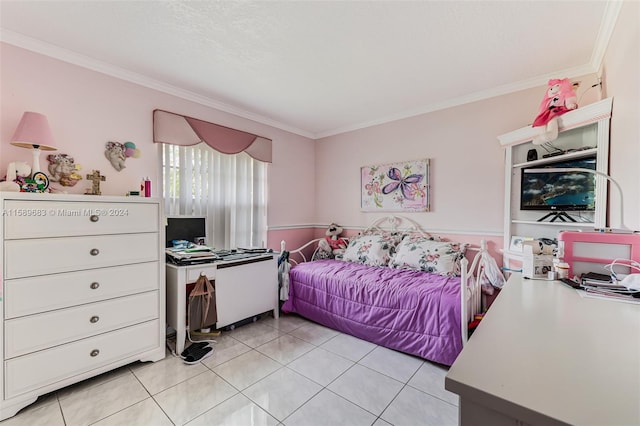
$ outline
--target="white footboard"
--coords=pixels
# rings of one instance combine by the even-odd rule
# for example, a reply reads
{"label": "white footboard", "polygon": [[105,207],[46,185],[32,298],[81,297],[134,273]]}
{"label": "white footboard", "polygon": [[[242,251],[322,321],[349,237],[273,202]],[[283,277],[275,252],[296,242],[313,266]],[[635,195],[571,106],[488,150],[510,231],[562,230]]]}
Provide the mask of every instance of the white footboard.
{"label": "white footboard", "polygon": [[474,257],[470,267],[467,258],[461,260],[461,289],[460,294],[461,312],[460,325],[463,345],[465,345],[468,339],[468,324],[473,319],[476,314],[482,313],[482,308],[481,277],[483,265],[481,265],[483,254],[487,252],[487,245],[485,240],[482,240],[480,249],[470,248],[467,250],[476,250],[478,251]]}

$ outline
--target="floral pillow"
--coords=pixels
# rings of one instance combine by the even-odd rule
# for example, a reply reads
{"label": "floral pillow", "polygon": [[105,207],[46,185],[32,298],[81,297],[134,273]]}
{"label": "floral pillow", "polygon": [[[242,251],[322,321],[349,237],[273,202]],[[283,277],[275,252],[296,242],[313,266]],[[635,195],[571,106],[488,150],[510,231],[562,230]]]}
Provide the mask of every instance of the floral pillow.
{"label": "floral pillow", "polygon": [[407,232],[402,235],[402,240],[421,241],[433,241],[440,242],[444,240],[440,237],[440,236],[422,233],[412,232]]}
{"label": "floral pillow", "polygon": [[372,234],[365,234],[357,236],[351,240],[343,256],[343,260],[347,261],[360,263],[372,266],[387,266],[395,250],[395,248],[402,238],[402,234],[387,232],[379,232]]}
{"label": "floral pillow", "polygon": [[443,275],[459,275],[461,270],[460,265],[460,261],[464,257],[468,244],[462,244],[451,242],[436,241],[422,236],[408,236],[399,244],[391,261],[390,266],[395,268],[412,269],[436,273]]}

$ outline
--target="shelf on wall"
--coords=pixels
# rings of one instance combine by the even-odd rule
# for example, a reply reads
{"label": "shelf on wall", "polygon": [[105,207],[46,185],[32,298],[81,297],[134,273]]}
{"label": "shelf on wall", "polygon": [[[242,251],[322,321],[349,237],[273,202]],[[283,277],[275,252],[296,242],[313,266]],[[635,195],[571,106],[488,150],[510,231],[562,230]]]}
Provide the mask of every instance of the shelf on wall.
{"label": "shelf on wall", "polygon": [[597,148],[591,148],[582,150],[540,159],[526,162],[522,163],[513,164],[512,168],[528,167],[533,166],[546,164],[563,160],[567,160],[579,158],[586,157],[593,155],[597,153]]}
{"label": "shelf on wall", "polygon": [[519,220],[513,219],[515,220],[510,221],[515,224],[522,224],[545,225],[555,226],[576,227],[583,227],[587,228],[588,227],[593,228],[596,224],[593,222],[564,222],[560,221],[554,222],[542,222],[531,220]]}
{"label": "shelf on wall", "polygon": [[[570,111],[558,117],[559,132],[587,125],[611,117],[612,104],[613,98],[607,98],[589,105]],[[498,137],[500,143],[503,147],[508,146],[515,145],[530,141],[540,134],[540,128],[529,125],[516,130],[502,135]]]}
{"label": "shelf on wall", "polygon": [[[521,175],[523,168],[544,167],[556,163],[592,157],[596,158],[596,171],[608,175],[610,123],[613,99],[608,98],[558,116],[558,139],[551,144],[561,154],[529,161],[525,161],[535,148],[536,157],[547,152],[544,147],[533,143],[534,139],[541,134],[542,129],[529,125],[497,137],[501,146],[505,148],[505,190],[503,247],[508,250],[513,236],[524,235],[535,237],[555,238],[561,230],[588,231],[606,226],[608,184],[604,176],[596,176],[595,193],[596,204],[594,211],[571,211],[567,212],[581,222],[565,222],[557,220],[553,222],[537,222],[549,211],[523,211],[518,209],[518,200],[521,190]],[[503,254],[503,265],[510,269],[510,260],[522,260],[522,253],[505,250]]]}

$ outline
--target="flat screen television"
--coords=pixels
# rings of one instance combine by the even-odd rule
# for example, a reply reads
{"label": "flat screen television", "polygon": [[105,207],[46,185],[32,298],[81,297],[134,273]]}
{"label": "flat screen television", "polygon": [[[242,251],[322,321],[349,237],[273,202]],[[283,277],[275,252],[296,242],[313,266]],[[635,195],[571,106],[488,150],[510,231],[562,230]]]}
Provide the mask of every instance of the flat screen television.
{"label": "flat screen television", "polygon": [[[521,210],[572,211],[595,211],[596,174],[587,172],[556,172],[544,173],[540,172],[530,173],[525,173],[526,167],[521,172],[521,189],[520,206]],[[560,161],[530,168],[581,168],[596,169],[596,156]]]}
{"label": "flat screen television", "polygon": [[202,216],[167,216],[166,235],[166,247],[172,247],[173,245],[172,240],[186,240],[193,243],[198,243],[197,239],[204,238],[204,245],[206,245],[206,218]]}

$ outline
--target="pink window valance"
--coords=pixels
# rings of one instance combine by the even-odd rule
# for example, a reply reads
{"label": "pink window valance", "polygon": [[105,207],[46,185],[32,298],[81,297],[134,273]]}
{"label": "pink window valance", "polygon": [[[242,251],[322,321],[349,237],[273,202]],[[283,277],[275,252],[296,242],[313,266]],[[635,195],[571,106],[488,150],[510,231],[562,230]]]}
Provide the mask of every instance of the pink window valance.
{"label": "pink window valance", "polygon": [[244,151],[254,159],[265,162],[272,162],[272,140],[242,131],[194,118],[157,109],[153,113],[153,122],[154,142],[178,145],[193,145],[203,142],[220,152],[227,154],[236,154]]}

